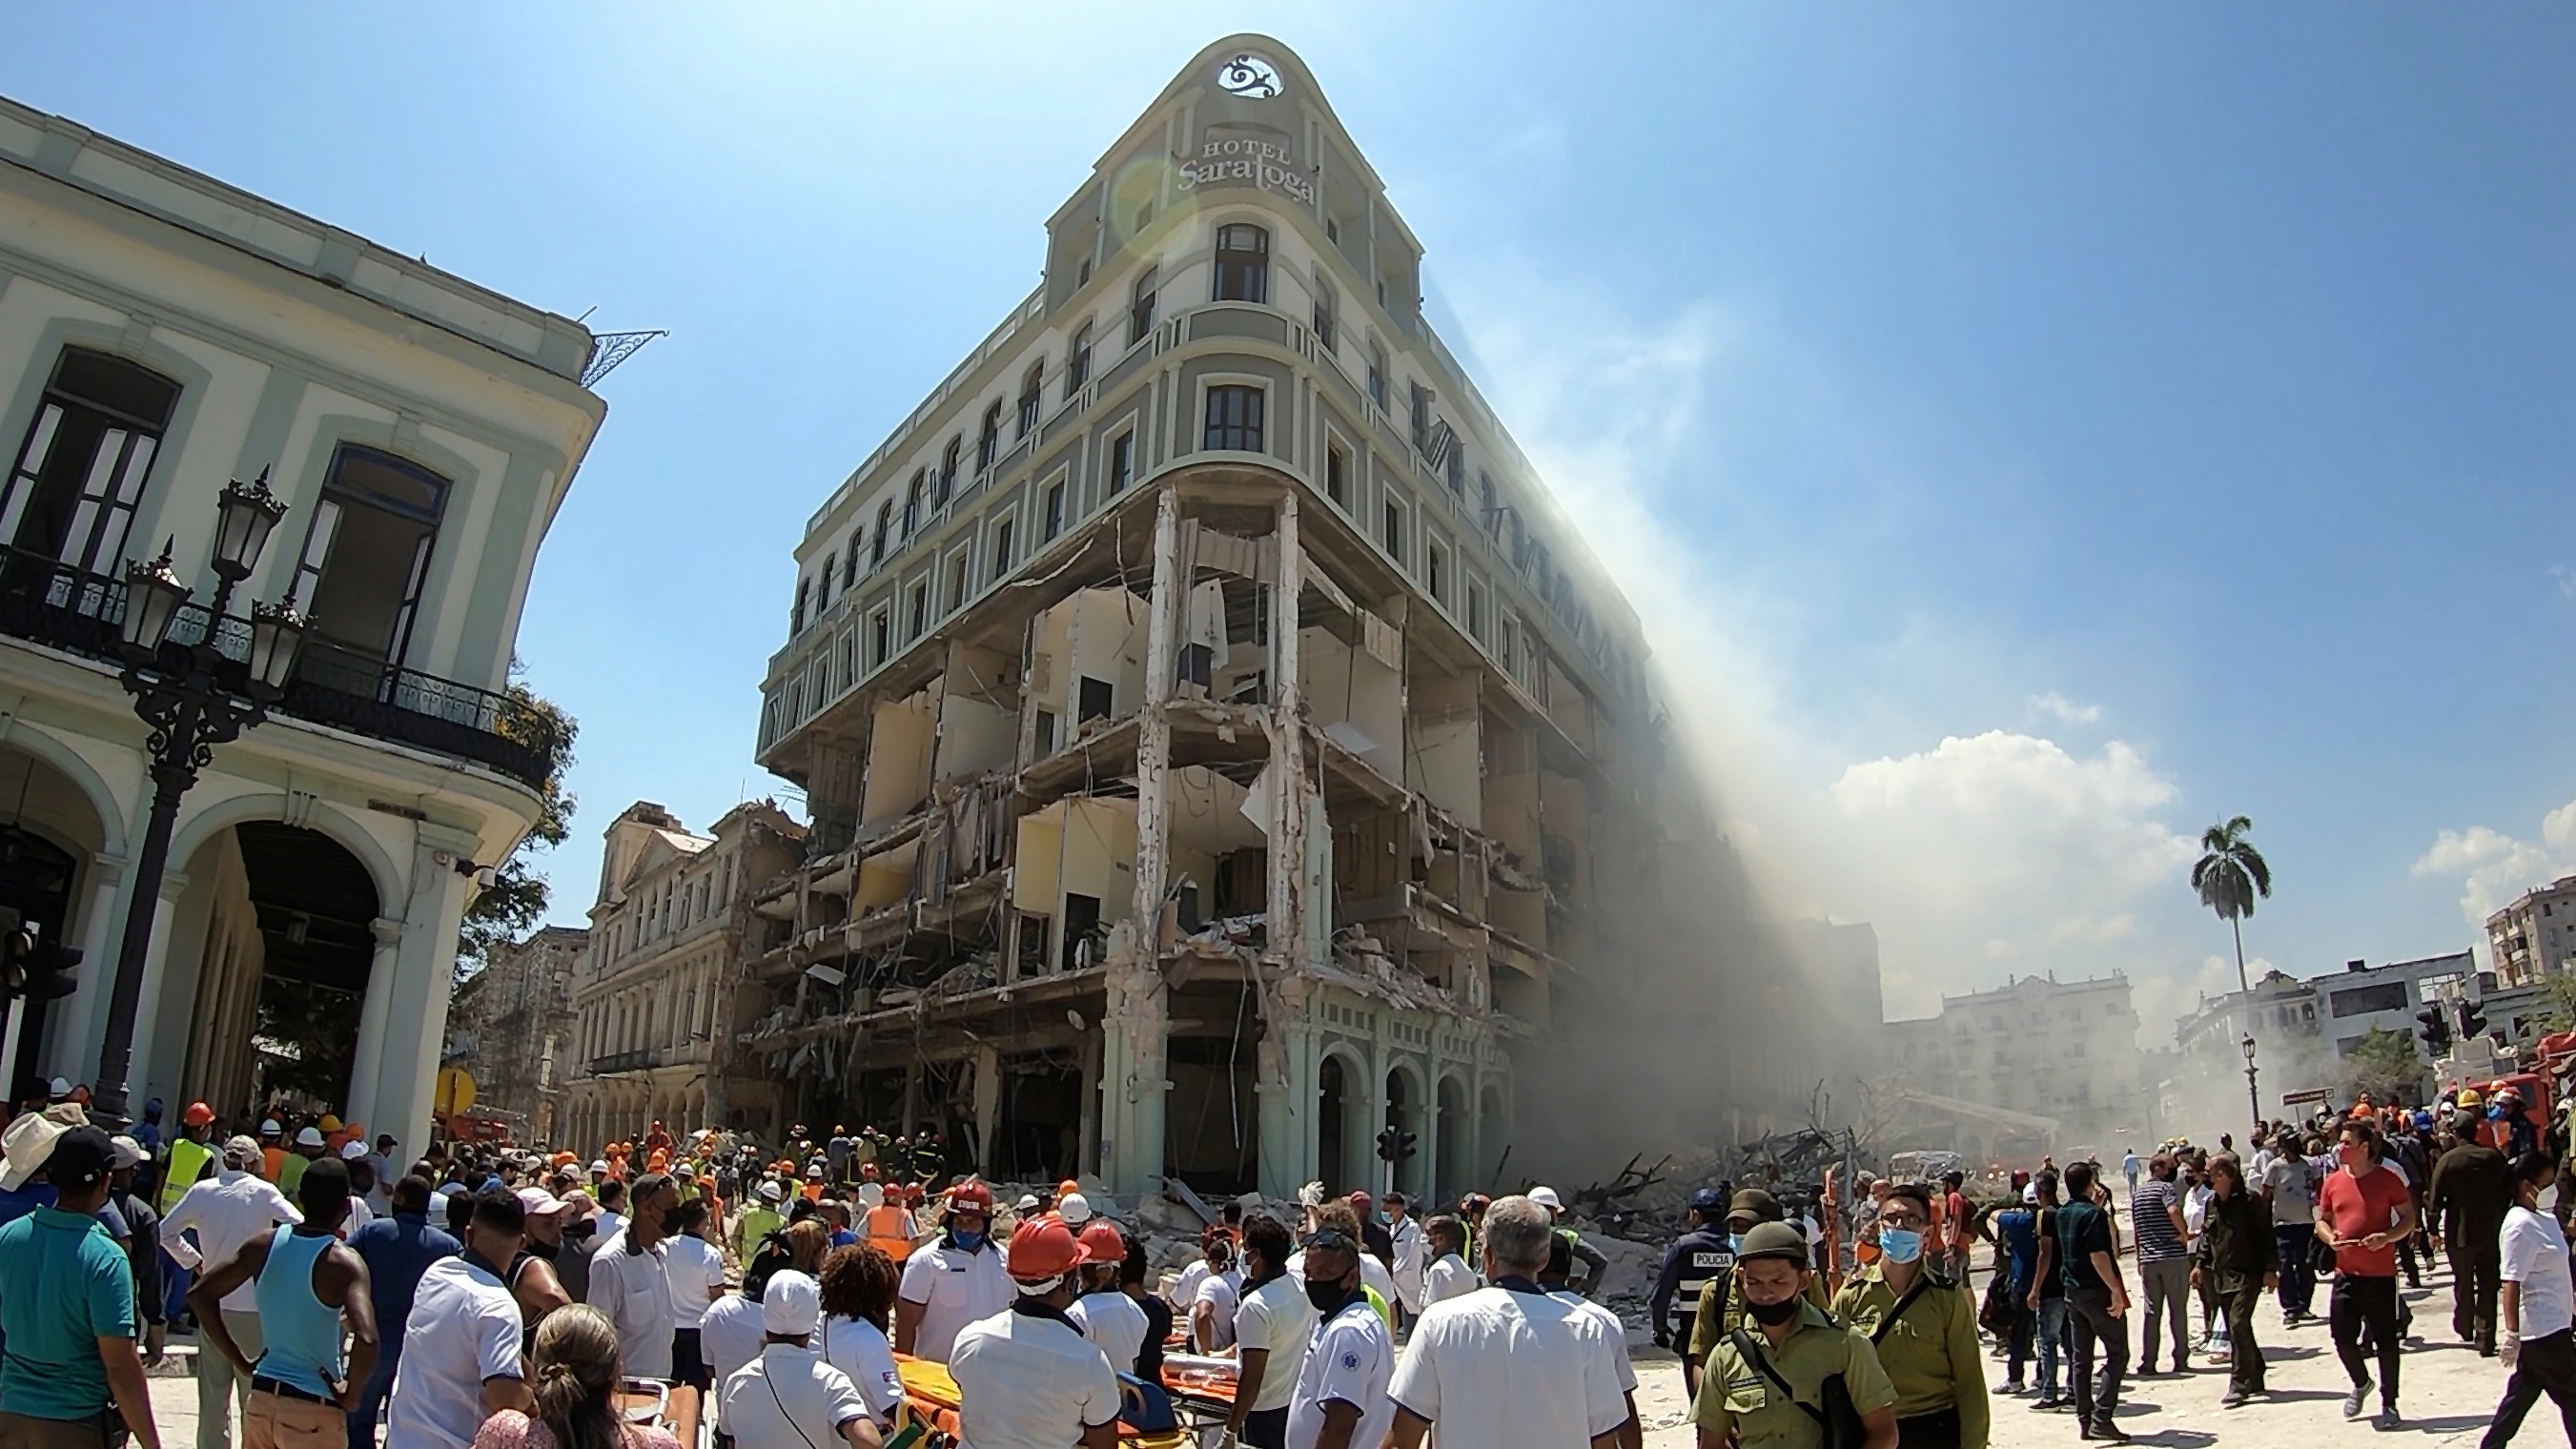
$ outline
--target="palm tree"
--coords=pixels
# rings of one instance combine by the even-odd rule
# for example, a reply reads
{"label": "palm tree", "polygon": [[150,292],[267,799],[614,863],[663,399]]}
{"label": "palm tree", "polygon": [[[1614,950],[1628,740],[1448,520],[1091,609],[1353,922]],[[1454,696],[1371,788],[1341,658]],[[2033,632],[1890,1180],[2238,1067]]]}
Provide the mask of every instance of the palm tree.
{"label": "palm tree", "polygon": [[2204,852],[2191,871],[2190,882],[2202,903],[2231,924],[2241,991],[2250,990],[2246,975],[2240,920],[2255,913],[2257,897],[2268,898],[2271,893],[2271,873],[2267,862],[2250,841],[2251,820],[2241,815],[2205,830],[2201,843]]}

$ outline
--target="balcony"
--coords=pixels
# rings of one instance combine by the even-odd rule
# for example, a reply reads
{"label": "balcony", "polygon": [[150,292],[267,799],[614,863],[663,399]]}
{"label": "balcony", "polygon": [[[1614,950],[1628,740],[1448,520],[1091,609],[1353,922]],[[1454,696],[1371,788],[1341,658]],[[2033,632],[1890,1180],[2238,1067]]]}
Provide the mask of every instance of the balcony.
{"label": "balcony", "polygon": [[[511,696],[366,658],[309,636],[292,681],[273,711],[305,721],[483,764],[541,793],[568,744],[549,717]],[[123,581],[75,569],[27,551],[0,547],[0,633],[122,667],[117,634],[125,606]],[[217,636],[218,652],[237,661],[247,656],[250,635],[244,619],[226,617]],[[170,638],[181,645],[205,639],[209,622],[203,607],[191,605],[173,624]]]}
{"label": "balcony", "polygon": [[595,1077],[647,1069],[663,1065],[664,1051],[659,1047],[648,1047],[595,1057],[588,1063],[588,1075]]}

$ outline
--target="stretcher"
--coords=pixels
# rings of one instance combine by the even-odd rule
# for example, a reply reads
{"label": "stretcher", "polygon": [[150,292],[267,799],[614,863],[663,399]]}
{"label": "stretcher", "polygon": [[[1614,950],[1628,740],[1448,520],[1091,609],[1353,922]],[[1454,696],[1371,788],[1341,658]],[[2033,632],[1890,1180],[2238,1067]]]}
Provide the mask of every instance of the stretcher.
{"label": "stretcher", "polygon": [[[926,1432],[925,1449],[936,1449],[962,1441],[958,1388],[946,1365],[897,1353],[896,1362],[905,1400],[897,1409],[895,1432],[899,1435],[911,1424],[920,1424]],[[1120,1444],[1140,1449],[1184,1449],[1192,1440],[1186,1428],[1148,1434],[1123,1421],[1119,1424]]]}

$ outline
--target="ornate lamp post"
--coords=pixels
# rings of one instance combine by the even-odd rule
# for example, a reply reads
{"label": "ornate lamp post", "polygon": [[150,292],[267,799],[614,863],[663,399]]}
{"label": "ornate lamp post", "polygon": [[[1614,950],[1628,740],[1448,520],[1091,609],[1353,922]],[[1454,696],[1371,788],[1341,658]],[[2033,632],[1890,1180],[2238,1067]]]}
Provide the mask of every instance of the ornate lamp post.
{"label": "ornate lamp post", "polygon": [[307,622],[295,609],[292,588],[285,602],[252,606],[246,656],[236,661],[219,647],[233,589],[253,572],[272,531],[287,510],[268,490],[266,470],[249,486],[234,480],[221,492],[211,567],[218,580],[201,638],[183,643],[169,637],[192,594],[172,570],[169,545],[157,559],[128,568],[119,646],[126,662],[120,679],[148,727],[154,797],[128,900],[96,1077],[95,1111],[117,1122],[125,1121],[131,1053],[143,974],[179,803],[212,758],[212,749],[265,720],[267,707],[283,696]]}
{"label": "ornate lamp post", "polygon": [[2245,1073],[2247,1077],[2253,1127],[2259,1132],[2264,1121],[2264,1117],[2257,1088],[2257,1069],[2256,1064],[2257,1044],[2250,1032],[2239,1042],[2246,1061]]}

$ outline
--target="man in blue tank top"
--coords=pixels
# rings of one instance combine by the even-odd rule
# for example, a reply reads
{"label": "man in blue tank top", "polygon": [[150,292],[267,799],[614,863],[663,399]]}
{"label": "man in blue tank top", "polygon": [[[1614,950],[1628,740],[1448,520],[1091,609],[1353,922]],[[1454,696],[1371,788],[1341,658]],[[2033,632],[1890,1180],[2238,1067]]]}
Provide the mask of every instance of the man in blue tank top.
{"label": "man in blue tank top", "polygon": [[[190,1299],[213,1350],[221,1352],[249,1376],[250,1390],[243,1412],[247,1449],[346,1449],[348,1413],[356,1407],[374,1366],[378,1339],[365,1262],[335,1236],[348,1210],[350,1185],[345,1165],[336,1157],[312,1161],[296,1187],[304,1221],[252,1239],[190,1290]],[[220,1299],[246,1282],[254,1282],[265,1346],[256,1364],[248,1360],[221,1320]],[[343,1323],[350,1339],[348,1362],[341,1361]]]}

